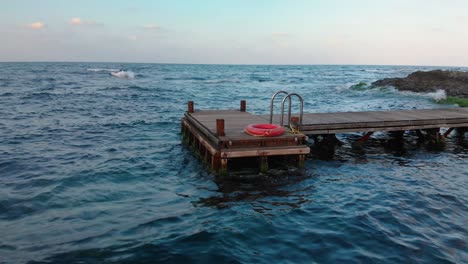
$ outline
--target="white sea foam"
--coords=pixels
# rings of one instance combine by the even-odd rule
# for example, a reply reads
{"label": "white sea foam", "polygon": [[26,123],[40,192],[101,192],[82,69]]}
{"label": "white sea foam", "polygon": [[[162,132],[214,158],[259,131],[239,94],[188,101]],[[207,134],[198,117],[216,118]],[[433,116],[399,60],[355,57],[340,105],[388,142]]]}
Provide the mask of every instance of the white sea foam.
{"label": "white sea foam", "polygon": [[443,100],[445,100],[447,98],[446,91],[440,89],[435,92],[429,93],[426,94],[426,96],[430,97],[437,102]]}
{"label": "white sea foam", "polygon": [[336,86],[335,89],[337,92],[341,92],[349,90],[357,83],[351,82],[347,82],[347,83],[339,85]]}
{"label": "white sea foam", "polygon": [[399,91],[395,89],[397,93],[398,93],[409,96],[416,96],[430,98],[435,101],[438,102],[447,98],[446,91],[441,89],[437,90],[436,92],[424,93],[420,93],[409,91]]}
{"label": "white sea foam", "polygon": [[111,75],[115,77],[127,79],[132,79],[136,76],[135,75],[132,71],[118,71],[116,72],[111,72]]}

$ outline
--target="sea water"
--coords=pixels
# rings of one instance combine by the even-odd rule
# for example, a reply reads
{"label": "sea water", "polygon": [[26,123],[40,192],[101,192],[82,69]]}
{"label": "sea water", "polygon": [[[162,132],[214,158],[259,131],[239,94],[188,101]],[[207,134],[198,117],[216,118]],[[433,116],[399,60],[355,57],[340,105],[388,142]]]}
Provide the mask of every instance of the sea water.
{"label": "sea water", "polygon": [[[271,94],[280,90],[297,93],[304,97],[304,112],[354,111],[451,107],[433,102],[442,94],[418,94],[398,91],[390,87],[372,88],[369,83],[385,77],[402,77],[417,70],[432,70],[440,67],[317,65],[303,66],[202,65],[95,63],[0,63],[0,263],[407,263],[467,263],[468,139],[451,134],[443,150],[427,150],[410,132],[398,148],[388,147],[388,134],[378,132],[359,151],[350,147],[352,141],[361,136],[358,132],[338,136],[344,143],[331,160],[322,160],[312,155],[306,159],[304,175],[296,176],[276,172],[266,177],[253,177],[249,180],[220,180],[210,173],[181,142],[180,123],[189,100],[195,101],[195,109],[238,109],[240,100],[247,100],[247,111],[257,114],[268,114]],[[254,176],[257,172],[247,171]]]}

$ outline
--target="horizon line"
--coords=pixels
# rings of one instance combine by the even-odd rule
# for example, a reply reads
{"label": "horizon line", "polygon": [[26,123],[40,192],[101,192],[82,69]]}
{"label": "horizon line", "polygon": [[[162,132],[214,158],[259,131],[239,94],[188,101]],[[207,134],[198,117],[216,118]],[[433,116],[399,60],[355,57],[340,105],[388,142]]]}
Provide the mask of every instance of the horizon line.
{"label": "horizon line", "polygon": [[159,64],[182,65],[213,65],[236,66],[391,66],[414,67],[453,67],[468,68],[468,65],[464,66],[460,65],[430,65],[400,64],[350,64],[346,63],[342,64],[330,63],[312,63],[308,64],[304,63],[292,64],[279,64],[257,63],[189,63],[167,62],[135,62],[113,61],[45,61],[39,60],[35,61],[19,60],[17,61],[0,61],[0,63],[96,63],[135,64]]}

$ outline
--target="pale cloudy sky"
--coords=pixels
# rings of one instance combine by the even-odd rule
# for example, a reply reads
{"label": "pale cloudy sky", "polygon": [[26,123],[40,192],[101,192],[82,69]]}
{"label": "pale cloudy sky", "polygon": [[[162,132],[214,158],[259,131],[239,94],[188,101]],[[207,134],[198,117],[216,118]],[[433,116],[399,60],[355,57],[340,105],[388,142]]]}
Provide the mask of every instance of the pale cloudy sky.
{"label": "pale cloudy sky", "polygon": [[187,63],[253,64],[375,64],[468,66],[468,0],[233,0],[229,1],[217,0],[112,0],[0,0],[0,61],[89,61],[122,62]]}

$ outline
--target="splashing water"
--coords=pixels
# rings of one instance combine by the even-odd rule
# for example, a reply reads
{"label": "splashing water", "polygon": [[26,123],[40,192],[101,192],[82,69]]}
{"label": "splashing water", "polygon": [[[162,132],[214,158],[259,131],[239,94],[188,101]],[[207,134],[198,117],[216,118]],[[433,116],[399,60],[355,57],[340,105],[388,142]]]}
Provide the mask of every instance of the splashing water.
{"label": "splashing water", "polygon": [[134,79],[135,75],[132,71],[121,71],[117,72],[111,72],[111,75],[115,77],[126,79]]}
{"label": "splashing water", "polygon": [[435,92],[429,93],[428,93],[425,95],[433,99],[434,101],[439,102],[439,101],[447,99],[447,95],[445,90],[440,89]]}

